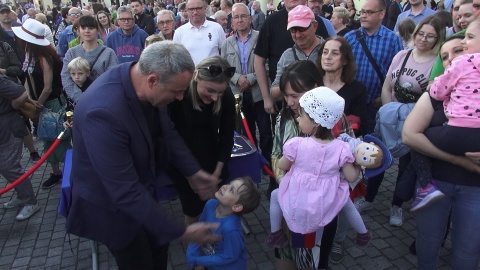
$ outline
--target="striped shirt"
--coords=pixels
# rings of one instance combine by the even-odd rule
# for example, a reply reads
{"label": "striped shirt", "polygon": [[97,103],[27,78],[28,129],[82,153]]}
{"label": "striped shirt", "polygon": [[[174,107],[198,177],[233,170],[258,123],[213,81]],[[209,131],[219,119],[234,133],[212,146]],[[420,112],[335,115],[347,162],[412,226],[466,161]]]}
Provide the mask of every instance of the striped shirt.
{"label": "striped shirt", "polygon": [[[389,68],[393,58],[403,47],[400,37],[390,30],[382,25],[377,32],[370,36],[364,31],[362,27],[359,28],[363,33],[366,44],[377,63],[380,68],[381,73],[385,76]],[[351,31],[343,37],[350,43],[353,52],[358,70],[357,69],[356,79],[365,85],[367,90],[367,103],[371,103],[375,99],[380,96],[383,84],[378,77],[376,72],[367,57],[360,42],[356,38],[356,31]]]}

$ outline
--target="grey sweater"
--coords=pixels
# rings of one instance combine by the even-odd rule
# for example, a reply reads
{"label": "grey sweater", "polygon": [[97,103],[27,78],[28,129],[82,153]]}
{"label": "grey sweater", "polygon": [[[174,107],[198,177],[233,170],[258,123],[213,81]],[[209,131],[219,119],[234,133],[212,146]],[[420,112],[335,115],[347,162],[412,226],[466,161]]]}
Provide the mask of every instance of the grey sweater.
{"label": "grey sweater", "polygon": [[61,74],[62,83],[66,93],[75,103],[78,101],[82,93],[81,89],[75,84],[71,78],[70,74],[68,70],[68,65],[73,58],[81,57],[87,60],[91,65],[98,55],[103,48],[106,48],[99,57],[95,64],[91,70],[90,77],[93,81],[106,71],[111,68],[118,64],[117,56],[114,51],[110,48],[103,45],[99,44],[97,48],[92,51],[86,51],[81,44],[76,46],[69,49],[65,55],[63,62],[63,66]]}
{"label": "grey sweater", "polygon": [[292,62],[296,61],[293,52],[294,48],[296,53],[299,60],[309,60],[316,64],[318,56],[319,50],[322,44],[325,42],[323,38],[319,36],[316,36],[321,40],[319,45],[316,46],[308,56],[299,48],[295,45],[291,48],[287,49],[282,55],[277,65],[277,72],[276,77],[274,81],[270,87],[278,87],[280,82],[280,78],[284,71]]}

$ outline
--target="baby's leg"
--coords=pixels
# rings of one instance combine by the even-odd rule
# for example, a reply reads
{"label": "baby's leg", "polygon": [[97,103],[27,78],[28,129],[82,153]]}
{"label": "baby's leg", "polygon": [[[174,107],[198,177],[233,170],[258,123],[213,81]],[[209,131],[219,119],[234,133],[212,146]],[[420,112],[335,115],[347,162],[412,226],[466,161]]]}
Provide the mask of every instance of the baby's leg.
{"label": "baby's leg", "polygon": [[419,183],[420,187],[425,188],[430,182],[432,178],[431,165],[431,159],[428,157],[414,150],[410,150],[411,158],[411,163],[415,171],[416,177],[417,175],[417,180]]}
{"label": "baby's leg", "polygon": [[355,207],[352,201],[351,200],[347,200],[347,202],[339,214],[344,216],[348,221],[348,222],[355,231],[362,234],[367,232],[368,231],[366,228],[362,218],[360,214]]}
{"label": "baby's leg", "polygon": [[288,239],[283,232],[281,228],[281,224],[283,216],[278,200],[278,189],[272,190],[270,201],[270,214],[271,232],[265,241],[266,244],[271,247],[281,248],[285,247],[288,243]]}
{"label": "baby's leg", "polygon": [[344,215],[350,224],[357,233],[355,242],[358,247],[363,248],[369,245],[372,239],[372,235],[370,231],[367,230],[359,212],[357,210],[351,200],[347,200],[347,202],[340,212],[340,215]]}
{"label": "baby's leg", "polygon": [[270,217],[271,231],[272,233],[281,230],[281,224],[283,216],[278,200],[278,189],[274,189],[271,194],[270,205]]}

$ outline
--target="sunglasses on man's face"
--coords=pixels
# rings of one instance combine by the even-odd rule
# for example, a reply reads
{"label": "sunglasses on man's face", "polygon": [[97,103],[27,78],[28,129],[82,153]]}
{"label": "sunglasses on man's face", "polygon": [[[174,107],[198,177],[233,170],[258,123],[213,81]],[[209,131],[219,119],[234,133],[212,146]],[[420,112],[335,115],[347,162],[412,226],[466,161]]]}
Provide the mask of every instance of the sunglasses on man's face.
{"label": "sunglasses on man's face", "polygon": [[199,69],[208,70],[210,74],[211,75],[215,77],[223,73],[228,77],[231,78],[235,73],[236,68],[234,67],[229,67],[224,70],[221,66],[215,65],[210,65],[209,67],[201,68],[197,68]]}

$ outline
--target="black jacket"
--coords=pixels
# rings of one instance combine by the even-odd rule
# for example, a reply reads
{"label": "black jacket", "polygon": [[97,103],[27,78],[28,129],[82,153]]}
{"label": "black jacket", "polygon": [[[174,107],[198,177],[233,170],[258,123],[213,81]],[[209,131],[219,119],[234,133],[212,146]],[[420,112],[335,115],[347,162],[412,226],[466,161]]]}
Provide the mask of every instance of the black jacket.
{"label": "black jacket", "polygon": [[137,26],[142,29],[149,35],[150,35],[154,34],[155,30],[155,25],[153,17],[144,12],[138,15],[135,15],[136,21]]}

